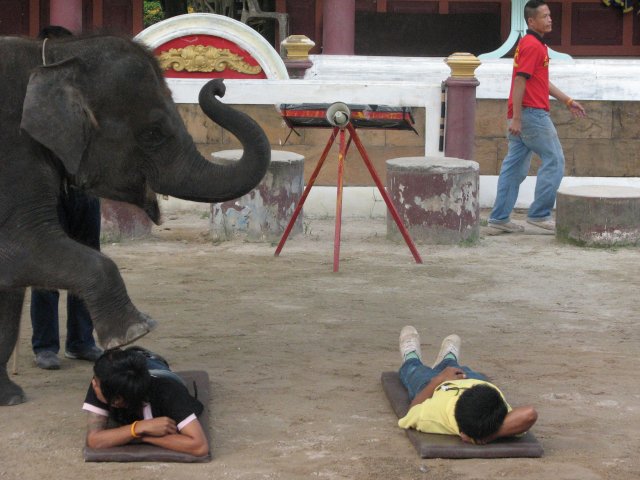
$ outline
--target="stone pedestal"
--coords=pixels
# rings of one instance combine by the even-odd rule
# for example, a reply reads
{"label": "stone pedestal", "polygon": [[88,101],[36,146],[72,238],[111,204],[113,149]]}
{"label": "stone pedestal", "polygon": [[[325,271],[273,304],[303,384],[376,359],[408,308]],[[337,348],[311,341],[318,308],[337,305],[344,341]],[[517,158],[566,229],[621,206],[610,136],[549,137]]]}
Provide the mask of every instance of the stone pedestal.
{"label": "stone pedestal", "polygon": [[597,186],[578,186],[561,188],[557,193],[556,216],[556,238],[561,241],[587,246],[602,247],[633,245],[640,245],[640,188],[617,186]]}
{"label": "stone pedestal", "polygon": [[128,203],[105,199],[101,199],[100,205],[101,209],[101,240],[106,242],[115,241],[119,241],[125,239],[139,238],[147,236],[151,233],[153,223],[144,211],[138,207]]}
{"label": "stone pedestal", "polygon": [[[387,191],[403,222],[412,237],[417,243],[436,244],[473,244],[479,239],[479,166],[477,162],[447,157],[406,157],[387,160]],[[387,237],[393,240],[401,240],[401,236],[391,216],[387,212]]]}
{"label": "stone pedestal", "polygon": [[[226,241],[243,234],[247,241],[259,242],[264,241],[269,242],[278,241],[283,233],[303,192],[304,184],[304,157],[296,153],[283,151],[272,151],[271,163],[264,178],[256,188],[246,195],[238,199],[211,205],[211,231],[214,241]],[[212,153],[215,163],[224,163],[238,161],[242,154],[243,150],[228,150]],[[291,230],[292,235],[302,231],[302,211]]]}

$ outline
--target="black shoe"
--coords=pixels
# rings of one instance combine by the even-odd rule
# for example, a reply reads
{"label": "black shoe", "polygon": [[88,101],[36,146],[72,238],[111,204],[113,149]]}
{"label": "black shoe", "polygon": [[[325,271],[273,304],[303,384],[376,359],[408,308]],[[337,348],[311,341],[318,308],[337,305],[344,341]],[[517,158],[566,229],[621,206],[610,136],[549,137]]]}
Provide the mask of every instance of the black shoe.
{"label": "black shoe", "polygon": [[52,351],[43,351],[36,353],[35,360],[37,366],[42,369],[52,370],[56,370],[60,369],[60,362],[58,357],[56,353]]}
{"label": "black shoe", "polygon": [[68,350],[65,350],[65,357],[70,359],[83,360],[94,362],[102,355],[103,351],[95,345],[89,348],[78,352],[72,352]]}

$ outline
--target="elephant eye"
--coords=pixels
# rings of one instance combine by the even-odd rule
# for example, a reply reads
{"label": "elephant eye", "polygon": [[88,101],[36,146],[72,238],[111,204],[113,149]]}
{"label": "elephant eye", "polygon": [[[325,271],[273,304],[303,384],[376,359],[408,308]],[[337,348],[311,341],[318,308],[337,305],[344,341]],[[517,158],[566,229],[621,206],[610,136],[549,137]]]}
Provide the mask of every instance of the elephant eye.
{"label": "elephant eye", "polygon": [[141,132],[137,137],[142,146],[146,148],[155,148],[159,147],[166,141],[166,137],[163,132],[159,127],[155,126],[147,129]]}

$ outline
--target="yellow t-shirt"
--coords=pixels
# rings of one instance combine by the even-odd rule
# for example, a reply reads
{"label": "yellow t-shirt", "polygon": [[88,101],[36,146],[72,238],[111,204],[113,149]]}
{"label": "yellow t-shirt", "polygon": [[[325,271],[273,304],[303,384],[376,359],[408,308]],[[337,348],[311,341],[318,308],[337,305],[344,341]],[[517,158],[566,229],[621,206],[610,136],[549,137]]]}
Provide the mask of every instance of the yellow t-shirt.
{"label": "yellow t-shirt", "polygon": [[[427,433],[459,435],[460,433],[455,417],[455,406],[463,391],[481,383],[497,389],[504,401],[503,393],[489,382],[473,379],[463,379],[443,382],[436,389],[432,397],[411,408],[404,417],[397,422],[399,426],[406,429],[411,428]],[[511,412],[511,407],[507,404],[507,409]]]}

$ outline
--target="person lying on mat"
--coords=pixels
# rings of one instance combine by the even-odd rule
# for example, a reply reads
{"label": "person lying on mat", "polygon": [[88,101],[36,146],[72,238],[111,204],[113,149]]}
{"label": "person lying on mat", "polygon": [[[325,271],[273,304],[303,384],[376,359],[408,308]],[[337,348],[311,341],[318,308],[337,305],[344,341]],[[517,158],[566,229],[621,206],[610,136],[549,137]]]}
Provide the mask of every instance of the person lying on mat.
{"label": "person lying on mat", "polygon": [[403,363],[399,371],[400,380],[408,391],[411,402],[409,411],[397,424],[402,428],[412,428],[427,433],[459,435],[465,443],[485,444],[499,438],[519,435],[529,430],[537,420],[537,411],[530,406],[512,408],[508,405],[499,389],[488,381],[484,375],[458,364],[461,342],[459,335],[450,335],[443,340],[441,348],[432,367],[426,366],[422,363],[419,334],[413,326],[405,326],[401,331],[399,339],[400,351]]}
{"label": "person lying on mat", "polygon": [[199,456],[207,455],[209,451],[208,441],[197,417],[203,410],[203,405],[190,395],[181,378],[170,370],[167,362],[158,355],[138,347],[131,347],[125,350],[117,349],[107,350],[94,364],[94,375],[87,393],[83,407],[88,413],[87,447],[98,449],[125,445],[131,443],[146,443],[172,450]]}

